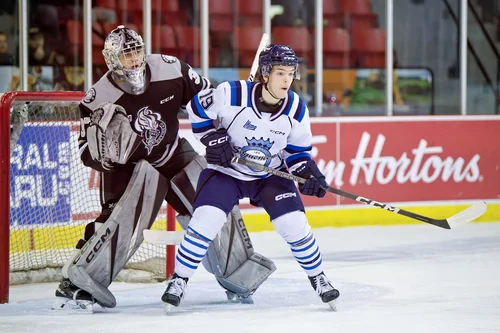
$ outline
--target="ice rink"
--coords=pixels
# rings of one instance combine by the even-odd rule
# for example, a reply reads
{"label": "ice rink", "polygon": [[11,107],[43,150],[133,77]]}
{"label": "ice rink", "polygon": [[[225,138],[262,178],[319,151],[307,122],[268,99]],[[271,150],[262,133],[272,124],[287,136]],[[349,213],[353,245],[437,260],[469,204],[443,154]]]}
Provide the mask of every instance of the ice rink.
{"label": "ice rink", "polygon": [[181,306],[168,315],[164,314],[160,298],[165,288],[164,284],[133,284],[117,283],[110,286],[118,302],[117,308],[104,310],[95,305],[95,314],[70,314],[51,311],[56,283],[11,287],[10,304],[0,305],[0,333],[45,332],[49,333],[146,332],[198,332],[203,333],[242,332],[312,332],[365,333],[382,332],[429,333],[434,332],[445,333],[500,332],[500,223],[473,223],[454,230],[446,230],[425,224],[406,226],[314,229],[324,257],[325,272],[341,293],[337,312],[330,311],[315,294],[302,270],[291,256],[289,248],[275,232],[251,234],[256,250],[274,260],[278,269],[254,295],[254,305],[228,303],[223,291],[209,274],[201,267],[188,285],[188,293]]}

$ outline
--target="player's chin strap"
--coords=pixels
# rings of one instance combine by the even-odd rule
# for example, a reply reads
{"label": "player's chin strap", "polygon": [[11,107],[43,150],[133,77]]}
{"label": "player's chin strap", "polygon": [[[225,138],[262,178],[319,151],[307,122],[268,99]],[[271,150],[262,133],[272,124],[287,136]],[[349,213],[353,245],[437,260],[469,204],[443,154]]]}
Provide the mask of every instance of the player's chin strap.
{"label": "player's chin strap", "polygon": [[268,87],[268,82],[264,82],[266,83],[263,83],[263,85],[267,92],[269,92],[270,95],[277,100],[277,103],[275,104],[279,103],[279,102],[281,99],[271,92]]}
{"label": "player's chin strap", "polygon": [[[253,294],[257,289],[276,269],[274,263],[269,259],[255,252],[250,238],[241,215],[239,208],[235,206],[229,215],[227,221],[219,233],[211,243],[207,253],[202,263],[207,271],[215,275],[218,282],[227,290],[243,299]],[[207,166],[204,158],[198,156],[171,180],[171,187],[191,213],[195,195],[195,190],[200,172]],[[191,217],[178,215],[177,220],[183,229],[187,229]]]}

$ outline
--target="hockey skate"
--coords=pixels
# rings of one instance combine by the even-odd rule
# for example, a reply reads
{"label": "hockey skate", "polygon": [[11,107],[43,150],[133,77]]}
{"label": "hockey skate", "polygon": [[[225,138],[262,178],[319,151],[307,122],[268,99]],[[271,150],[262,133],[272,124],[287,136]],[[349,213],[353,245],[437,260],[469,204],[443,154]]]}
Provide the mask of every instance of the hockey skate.
{"label": "hockey skate", "polygon": [[324,303],[326,303],[330,306],[332,310],[336,311],[337,309],[336,305],[337,300],[340,295],[339,291],[333,287],[323,272],[313,277],[309,277],[310,282],[312,286],[320,297]]}
{"label": "hockey skate", "polygon": [[56,303],[53,305],[52,310],[70,310],[85,313],[93,313],[93,306],[95,302],[91,294],[81,289],[76,286],[68,279],[63,279],[56,290],[55,295],[57,298]]}
{"label": "hockey skate", "polygon": [[165,313],[169,313],[172,309],[172,307],[178,307],[186,292],[187,283],[189,279],[187,278],[183,278],[174,273],[170,280],[167,281],[167,288],[161,298],[165,305]]}

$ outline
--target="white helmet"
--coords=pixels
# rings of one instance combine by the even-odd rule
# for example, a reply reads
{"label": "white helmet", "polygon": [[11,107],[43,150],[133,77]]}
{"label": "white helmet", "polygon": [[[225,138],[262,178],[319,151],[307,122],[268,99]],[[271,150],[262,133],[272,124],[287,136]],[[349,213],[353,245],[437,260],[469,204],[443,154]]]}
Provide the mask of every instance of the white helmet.
{"label": "white helmet", "polygon": [[110,71],[122,78],[132,85],[133,90],[142,90],[145,84],[145,49],[142,37],[132,29],[120,25],[110,32],[105,41],[104,48],[102,52],[107,65]]}

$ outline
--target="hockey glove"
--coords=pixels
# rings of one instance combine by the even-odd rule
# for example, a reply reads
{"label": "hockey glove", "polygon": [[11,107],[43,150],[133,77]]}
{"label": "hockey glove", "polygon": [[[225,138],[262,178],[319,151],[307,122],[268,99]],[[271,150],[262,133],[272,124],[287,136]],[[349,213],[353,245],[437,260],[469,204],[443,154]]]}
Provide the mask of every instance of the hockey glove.
{"label": "hockey glove", "polygon": [[329,187],[326,182],[325,177],[318,168],[314,160],[310,160],[301,165],[291,173],[307,180],[304,184],[299,184],[299,190],[302,194],[311,196],[315,196],[320,198],[324,197],[326,193],[325,188]]}
{"label": "hockey glove", "polygon": [[232,148],[230,144],[230,138],[227,133],[226,129],[222,128],[215,131],[209,133],[202,137],[200,141],[206,146],[206,153],[205,158],[209,164],[213,164],[220,165],[224,167],[229,167],[233,156]]}

